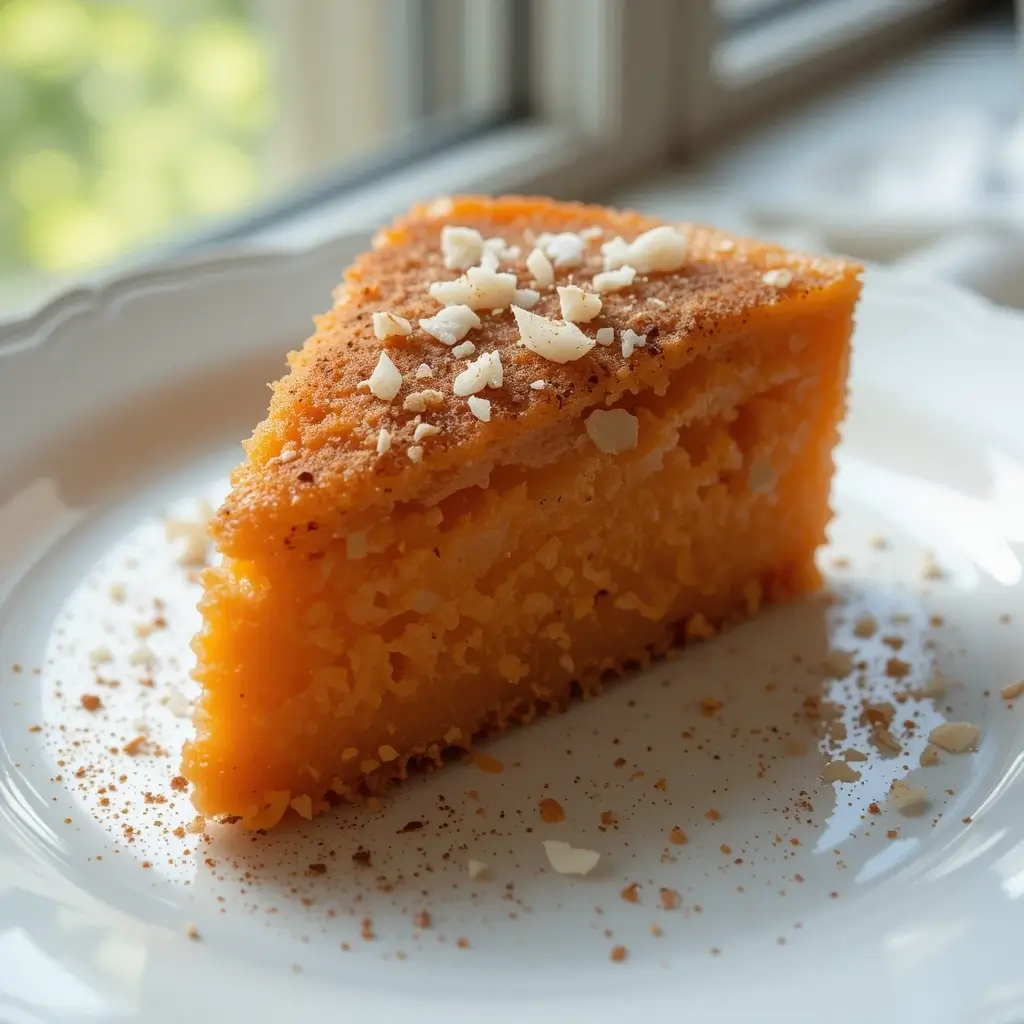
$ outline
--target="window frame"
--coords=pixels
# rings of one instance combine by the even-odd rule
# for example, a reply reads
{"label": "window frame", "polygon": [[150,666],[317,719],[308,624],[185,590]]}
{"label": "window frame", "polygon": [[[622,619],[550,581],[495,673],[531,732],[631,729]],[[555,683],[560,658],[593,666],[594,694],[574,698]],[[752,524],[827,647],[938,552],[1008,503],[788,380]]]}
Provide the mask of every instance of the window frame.
{"label": "window frame", "polygon": [[[416,201],[454,192],[534,192],[566,198],[595,199],[612,187],[657,169],[671,158],[698,149],[724,133],[865,60],[950,23],[971,9],[971,0],[855,0],[865,17],[845,20],[844,31],[830,36],[841,0],[823,0],[811,7],[796,7],[757,28],[762,40],[744,40],[745,61],[734,60],[731,74],[722,75],[722,54],[740,43],[722,38],[711,0],[470,0],[470,8],[506,46],[506,61],[471,61],[467,88],[476,100],[469,115],[430,125],[428,145],[416,125],[398,145],[299,194],[238,217],[192,240],[189,247],[250,242],[309,246],[343,231],[370,230]],[[787,25],[801,18],[805,39],[812,18],[824,42],[797,57],[785,48]],[[338,0],[305,0],[289,6],[307,13]],[[485,112],[496,104],[478,102],[481,96],[497,97],[506,114],[496,118]],[[393,6],[439,3],[445,0],[389,0]]]}

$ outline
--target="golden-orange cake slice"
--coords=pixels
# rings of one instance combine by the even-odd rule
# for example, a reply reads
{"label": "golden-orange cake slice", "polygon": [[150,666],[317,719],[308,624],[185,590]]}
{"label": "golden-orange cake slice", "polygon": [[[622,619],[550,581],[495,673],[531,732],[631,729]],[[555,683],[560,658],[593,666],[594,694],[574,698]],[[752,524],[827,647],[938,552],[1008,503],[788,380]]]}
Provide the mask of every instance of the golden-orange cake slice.
{"label": "golden-orange cake slice", "polygon": [[420,206],[376,237],[372,250],[357,260],[274,393],[267,419],[257,427],[211,529],[223,562],[205,573],[195,675],[203,690],[182,768],[203,815],[240,817],[246,827],[270,827],[291,808],[306,818],[327,808],[333,796],[357,800],[405,774],[410,759],[439,759],[444,749],[566,703],[574,686],[592,692],[606,675],[642,664],[682,639],[708,636],[721,624],[819,585],[813,556],[825,537],[837,428],[842,416],[859,266],[795,253],[690,224],[669,225],[639,214],[541,199],[465,197]]}

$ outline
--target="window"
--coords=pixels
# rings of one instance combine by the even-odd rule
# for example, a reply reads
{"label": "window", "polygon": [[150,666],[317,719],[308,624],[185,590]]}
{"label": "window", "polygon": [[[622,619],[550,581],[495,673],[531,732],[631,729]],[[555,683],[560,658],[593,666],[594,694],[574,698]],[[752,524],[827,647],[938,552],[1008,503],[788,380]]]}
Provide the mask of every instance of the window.
{"label": "window", "polygon": [[302,187],[323,176],[365,171],[387,154],[391,165],[507,117],[512,96],[506,44],[508,4],[493,0],[8,0],[0,5],[0,253],[0,306],[6,292],[23,296],[50,278],[90,269]]}
{"label": "window", "polygon": [[829,78],[894,52],[910,37],[947,23],[978,5],[966,0],[697,0],[687,17],[701,40],[706,57],[701,66],[705,76],[698,109],[684,107],[683,140],[691,143],[749,120],[782,101],[795,101]]}
{"label": "window", "polygon": [[281,236],[308,242],[341,229],[377,224],[414,199],[456,190],[533,190],[580,198],[598,197],[610,186],[706,145],[712,137],[805,92],[837,69],[854,67],[887,45],[974,7],[972,0],[0,0],[0,309],[63,276],[196,244]]}

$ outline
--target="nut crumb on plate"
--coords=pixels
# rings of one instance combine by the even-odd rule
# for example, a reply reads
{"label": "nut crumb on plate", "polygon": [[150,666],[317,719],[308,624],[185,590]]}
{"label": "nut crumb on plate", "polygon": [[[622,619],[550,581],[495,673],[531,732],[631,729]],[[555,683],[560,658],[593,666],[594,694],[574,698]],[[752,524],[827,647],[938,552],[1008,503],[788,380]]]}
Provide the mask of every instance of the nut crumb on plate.
{"label": "nut crumb on plate", "polygon": [[894,780],[891,785],[889,793],[889,804],[901,813],[908,815],[920,814],[924,810],[928,803],[926,786],[913,787],[901,780]]}
{"label": "nut crumb on plate", "polygon": [[823,768],[820,775],[821,781],[825,783],[836,782],[857,782],[861,777],[861,773],[851,768],[846,761],[829,761]]}
{"label": "nut crumb on plate", "polygon": [[624,901],[635,904],[639,902],[639,884],[634,882],[621,889],[620,896]]}
{"label": "nut crumb on plate", "polygon": [[559,874],[585,875],[591,872],[597,865],[601,857],[596,851],[572,847],[568,842],[557,840],[544,840],[543,846],[551,867]]}
{"label": "nut crumb on plate", "polygon": [[666,910],[673,910],[678,909],[682,902],[680,895],[676,890],[662,886],[659,890],[659,896],[661,907]]}
{"label": "nut crumb on plate", "polygon": [[937,747],[951,754],[959,754],[977,749],[981,729],[975,725],[964,722],[945,722],[934,728],[929,735],[929,741]]}
{"label": "nut crumb on plate", "polygon": [[113,655],[109,648],[105,646],[99,646],[90,651],[89,658],[91,664],[95,665],[108,663],[113,660]]}
{"label": "nut crumb on plate", "polygon": [[822,670],[827,676],[838,679],[846,678],[853,672],[855,665],[854,652],[842,649],[832,649],[827,654],[822,664]]}
{"label": "nut crumb on plate", "polygon": [[864,639],[872,637],[876,632],[878,628],[878,623],[874,616],[866,615],[861,617],[856,621],[853,631],[855,636]]}
{"label": "nut crumb on plate", "polygon": [[897,754],[902,751],[902,745],[898,738],[887,728],[878,728],[873,731],[871,737],[871,741],[886,753]]}
{"label": "nut crumb on plate", "polygon": [[549,824],[563,822],[566,816],[564,810],[557,800],[550,798],[545,798],[540,801],[539,808],[542,821]]}
{"label": "nut crumb on plate", "polygon": [[904,678],[910,674],[913,668],[912,664],[897,657],[891,657],[886,662],[885,673],[889,678],[898,679]]}

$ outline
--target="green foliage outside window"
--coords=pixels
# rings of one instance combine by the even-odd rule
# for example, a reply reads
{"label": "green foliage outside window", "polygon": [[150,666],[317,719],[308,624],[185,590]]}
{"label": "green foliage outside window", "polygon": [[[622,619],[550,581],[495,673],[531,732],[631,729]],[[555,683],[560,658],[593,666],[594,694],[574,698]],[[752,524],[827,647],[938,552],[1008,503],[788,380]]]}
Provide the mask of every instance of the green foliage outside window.
{"label": "green foliage outside window", "polygon": [[0,0],[0,275],[70,271],[99,264],[162,233],[182,228],[190,219],[231,211],[252,200],[260,187],[261,153],[272,117],[267,48],[251,4],[245,0]]}

